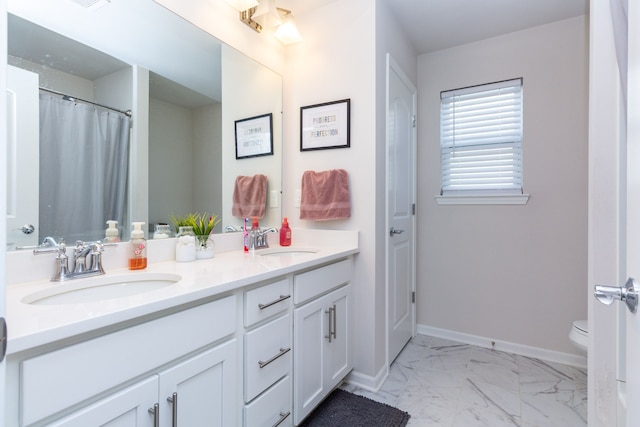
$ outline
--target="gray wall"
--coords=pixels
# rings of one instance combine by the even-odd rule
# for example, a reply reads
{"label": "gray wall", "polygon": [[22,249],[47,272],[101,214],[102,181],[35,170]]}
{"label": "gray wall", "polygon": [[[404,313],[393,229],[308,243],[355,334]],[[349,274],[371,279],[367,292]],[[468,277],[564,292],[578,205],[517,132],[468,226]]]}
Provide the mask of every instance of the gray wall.
{"label": "gray wall", "polygon": [[[417,323],[421,325],[563,352],[574,352],[567,336],[573,321],[587,317],[587,183],[588,21],[584,16],[420,56],[418,60],[418,191],[418,220]],[[433,196],[439,195],[439,91],[507,79],[524,77],[524,189],[531,197],[525,206],[491,205],[438,206]]]}

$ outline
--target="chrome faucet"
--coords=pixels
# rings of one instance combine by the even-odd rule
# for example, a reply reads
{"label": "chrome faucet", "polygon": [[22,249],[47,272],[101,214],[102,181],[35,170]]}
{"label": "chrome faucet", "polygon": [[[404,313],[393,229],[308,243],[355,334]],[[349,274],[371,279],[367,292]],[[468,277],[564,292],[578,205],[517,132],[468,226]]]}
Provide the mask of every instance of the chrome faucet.
{"label": "chrome faucet", "polygon": [[271,227],[263,230],[259,229],[250,231],[250,249],[260,249],[269,248],[268,242],[268,238],[267,233],[277,233],[279,229]]}
{"label": "chrome faucet", "polygon": [[42,247],[34,249],[33,253],[37,255],[49,253],[56,253],[55,264],[55,271],[50,281],[59,282],[82,277],[86,277],[105,274],[102,264],[102,254],[105,245],[100,242],[87,242],[77,241],[74,250],[73,268],[69,268],[69,258],[66,253],[67,247],[64,242],[57,243],[53,238],[47,237],[43,242]]}
{"label": "chrome faucet", "polygon": [[224,228],[224,232],[238,232],[243,230],[239,227],[236,227],[232,225],[228,225]]}
{"label": "chrome faucet", "polygon": [[104,274],[101,257],[104,247],[101,242],[90,242],[86,243],[81,241],[76,241],[76,245],[74,249],[74,267],[73,272],[75,275],[94,272],[97,274]]}

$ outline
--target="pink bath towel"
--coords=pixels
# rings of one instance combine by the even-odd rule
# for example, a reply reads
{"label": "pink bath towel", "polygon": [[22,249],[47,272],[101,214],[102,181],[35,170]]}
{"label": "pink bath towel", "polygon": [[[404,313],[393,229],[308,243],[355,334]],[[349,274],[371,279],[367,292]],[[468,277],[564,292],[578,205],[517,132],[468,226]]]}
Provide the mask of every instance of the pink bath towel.
{"label": "pink bath towel", "polygon": [[346,171],[342,169],[336,169],[322,172],[308,171],[303,172],[301,191],[300,219],[311,220],[329,220],[349,218],[351,213],[350,195],[348,181],[348,175]]}
{"label": "pink bath towel", "polygon": [[232,214],[236,217],[244,218],[247,217],[254,217],[263,218],[266,210],[267,184],[267,176],[260,174],[252,176],[239,176],[236,178],[233,195]]}

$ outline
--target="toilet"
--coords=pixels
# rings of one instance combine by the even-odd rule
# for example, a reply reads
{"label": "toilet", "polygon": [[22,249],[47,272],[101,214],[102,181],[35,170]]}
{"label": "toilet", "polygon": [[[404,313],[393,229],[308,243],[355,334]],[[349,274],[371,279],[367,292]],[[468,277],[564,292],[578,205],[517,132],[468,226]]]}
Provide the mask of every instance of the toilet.
{"label": "toilet", "polygon": [[578,320],[573,322],[572,328],[570,332],[569,337],[573,344],[583,355],[587,356],[588,342],[588,324],[587,320]]}

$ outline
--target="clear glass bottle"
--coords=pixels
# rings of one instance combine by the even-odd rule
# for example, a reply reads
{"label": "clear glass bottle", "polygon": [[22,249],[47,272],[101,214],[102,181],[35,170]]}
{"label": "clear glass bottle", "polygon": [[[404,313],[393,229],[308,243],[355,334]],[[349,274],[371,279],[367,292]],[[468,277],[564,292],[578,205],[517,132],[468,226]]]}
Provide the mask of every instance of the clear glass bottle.
{"label": "clear glass bottle", "polygon": [[196,260],[196,237],[192,226],[181,226],[176,236],[176,262],[188,262]]}
{"label": "clear glass bottle", "polygon": [[159,224],[155,224],[155,230],[153,235],[153,239],[163,239],[172,237],[171,229],[169,225],[167,224],[157,223]]}

